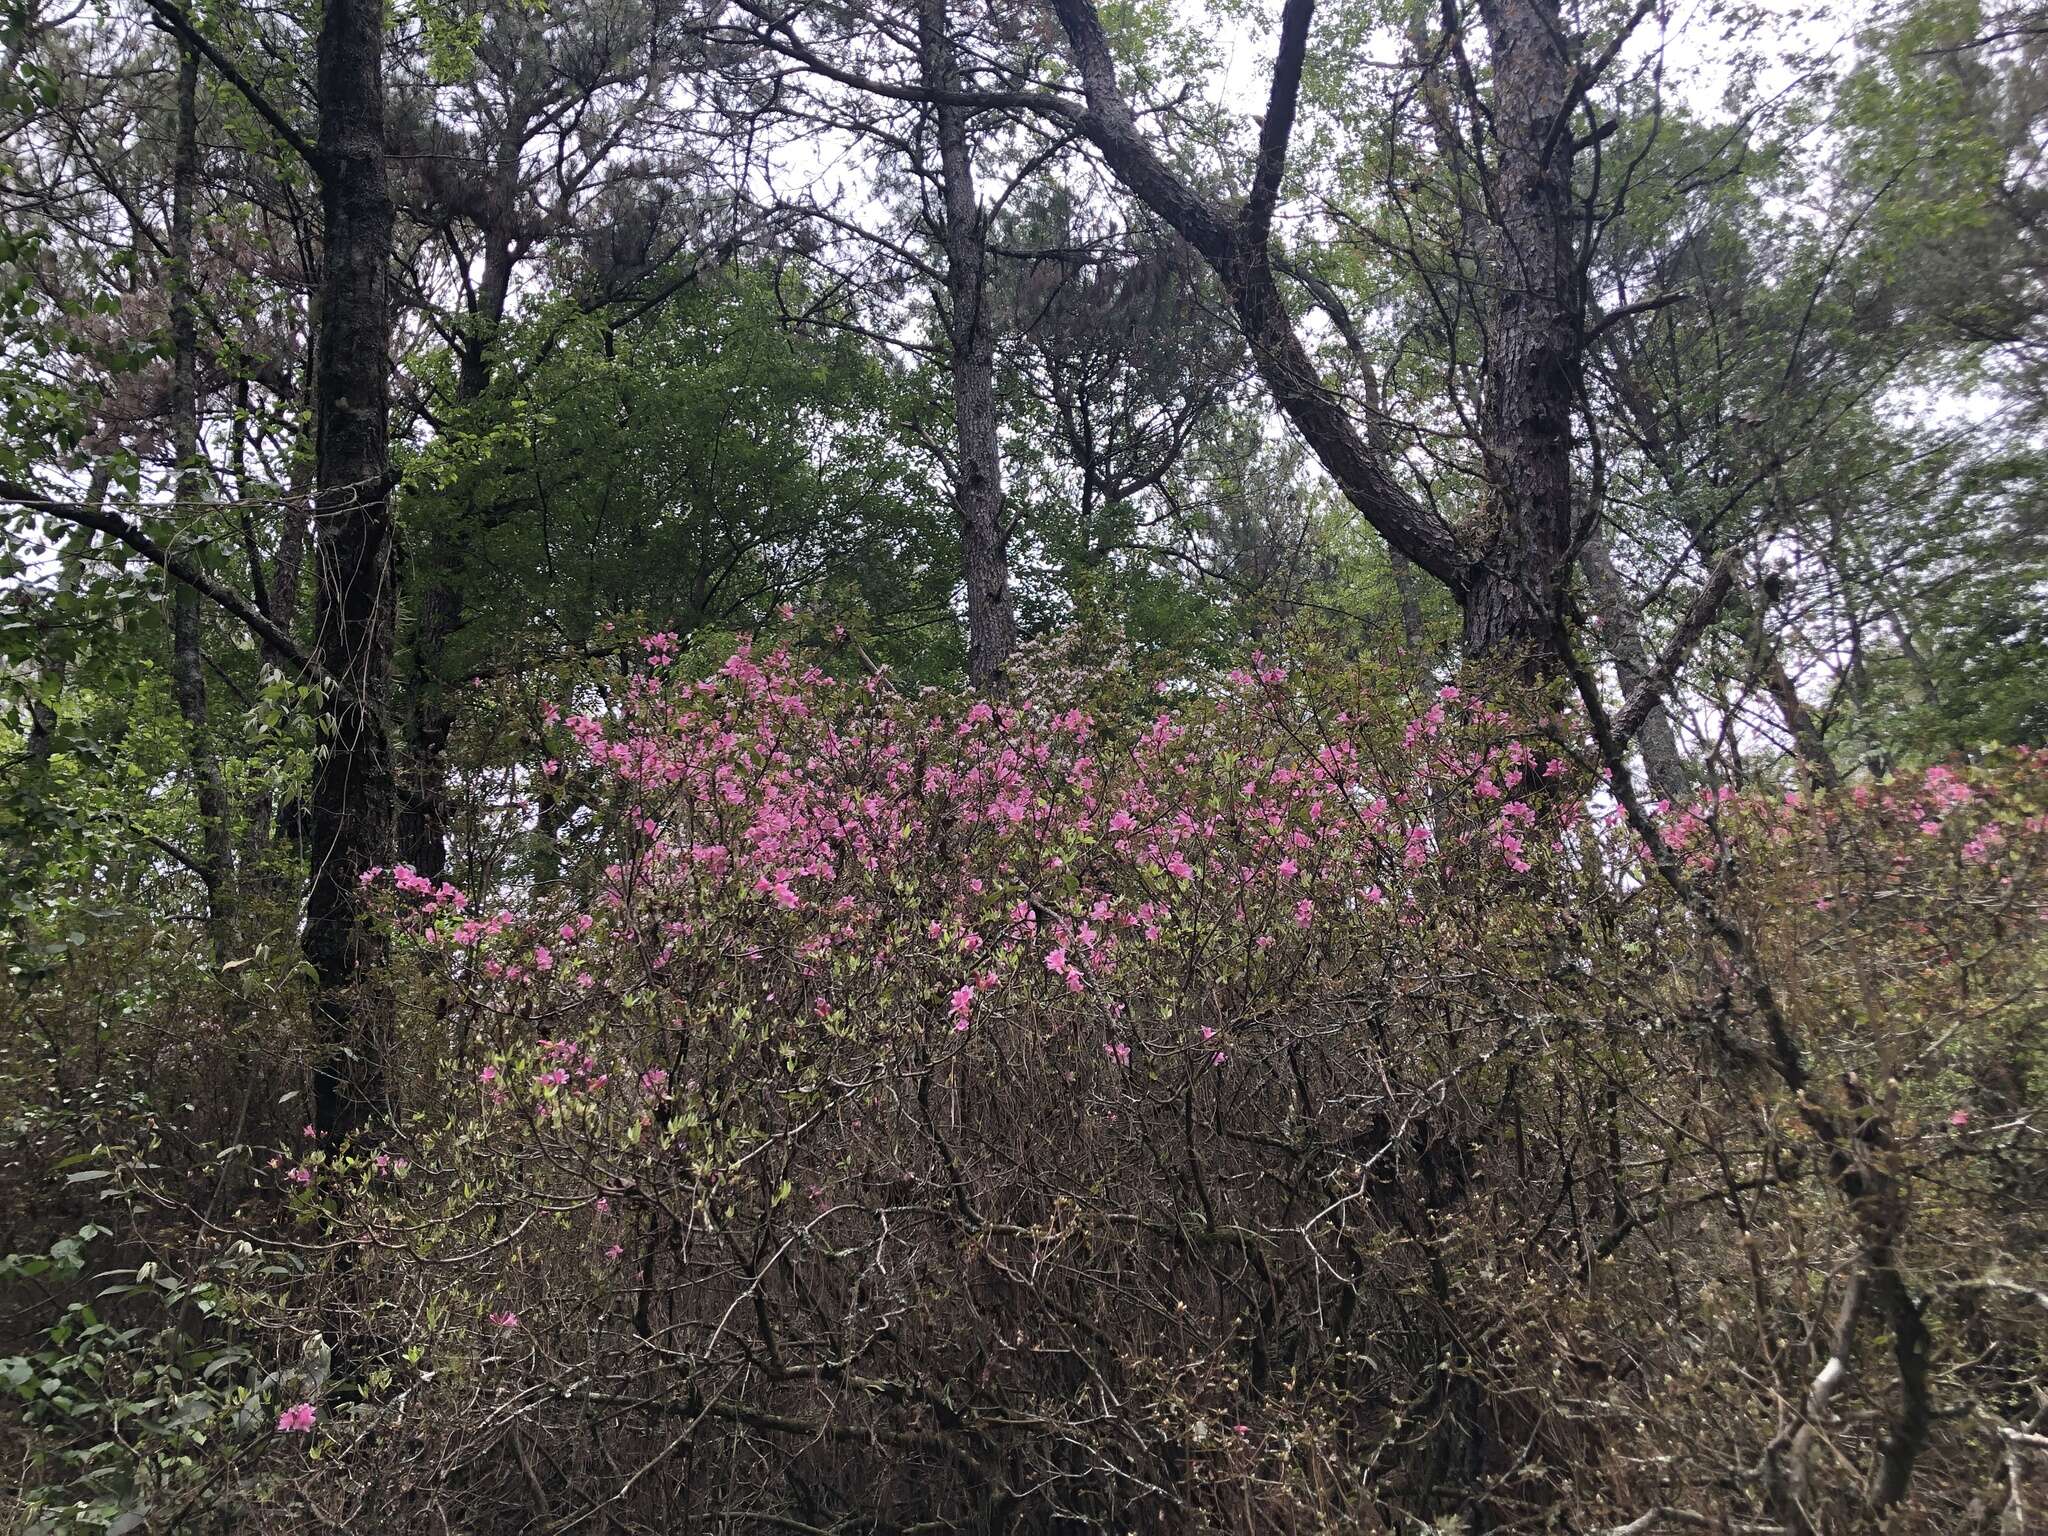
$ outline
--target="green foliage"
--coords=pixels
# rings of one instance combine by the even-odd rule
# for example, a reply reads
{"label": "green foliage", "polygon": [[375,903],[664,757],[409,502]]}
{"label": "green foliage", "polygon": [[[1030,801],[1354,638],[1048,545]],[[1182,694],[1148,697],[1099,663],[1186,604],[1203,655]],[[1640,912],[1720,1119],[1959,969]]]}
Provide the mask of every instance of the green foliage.
{"label": "green foliage", "polygon": [[[91,1299],[67,1300],[28,1353],[0,1359],[0,1394],[35,1435],[28,1482],[17,1512],[27,1536],[122,1536],[161,1528],[200,1513],[221,1475],[223,1458],[239,1463],[271,1436],[274,1405],[285,1393],[318,1393],[328,1374],[324,1353],[318,1350],[289,1372],[265,1371],[233,1322],[263,1304],[263,1290],[292,1271],[243,1240],[179,1276],[154,1260],[88,1273],[88,1251],[114,1235],[106,1226],[88,1223],[40,1253],[0,1257],[0,1285],[31,1283],[60,1296],[91,1286]],[[73,1184],[113,1179],[112,1170],[88,1167],[68,1175]]]}
{"label": "green foliage", "polygon": [[825,319],[808,329],[786,323],[769,274],[736,270],[705,283],[627,329],[564,301],[524,319],[505,337],[498,383],[407,464],[406,519],[420,541],[463,532],[462,587],[468,621],[453,671],[501,670],[507,660],[586,652],[614,631],[739,631],[790,602],[858,628],[884,656],[902,658],[927,675],[942,675],[953,646],[929,634],[958,578],[949,503],[933,494],[900,444],[904,422],[930,402]]}

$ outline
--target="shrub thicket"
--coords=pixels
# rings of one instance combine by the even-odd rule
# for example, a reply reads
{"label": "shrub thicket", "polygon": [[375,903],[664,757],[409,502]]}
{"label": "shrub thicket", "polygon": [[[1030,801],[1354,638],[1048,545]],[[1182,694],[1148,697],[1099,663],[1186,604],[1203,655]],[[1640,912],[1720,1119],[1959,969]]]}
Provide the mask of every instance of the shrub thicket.
{"label": "shrub thicket", "polygon": [[572,851],[551,880],[492,876],[470,891],[380,871],[412,1000],[396,1120],[372,1145],[290,1140],[195,1241],[161,1128],[125,1127],[94,1166],[124,1212],[183,1207],[176,1225],[130,1224],[126,1336],[80,1366],[74,1331],[2,1368],[24,1399],[38,1519],[358,1529],[585,1530],[2006,1530],[2048,1517],[2041,932],[2048,913],[2048,774],[2029,756],[1815,794],[1706,794],[1693,806],[1646,806],[1604,774],[1574,721],[1348,662],[1256,663],[1225,678],[1085,701],[1027,682],[1004,704],[846,680],[746,647],[703,678],[656,638],[624,688],[548,715],[551,746],[498,811]]}

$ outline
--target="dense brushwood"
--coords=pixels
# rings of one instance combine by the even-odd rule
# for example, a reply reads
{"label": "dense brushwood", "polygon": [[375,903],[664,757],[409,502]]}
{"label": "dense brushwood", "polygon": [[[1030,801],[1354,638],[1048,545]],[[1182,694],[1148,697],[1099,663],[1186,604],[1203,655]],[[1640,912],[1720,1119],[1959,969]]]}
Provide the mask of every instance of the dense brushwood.
{"label": "dense brushwood", "polygon": [[[1603,782],[1573,720],[1360,666],[1256,659],[1224,677],[1072,699],[1025,668],[1008,703],[833,678],[764,645],[709,671],[657,636],[631,671],[546,709],[546,752],[491,810],[514,830],[546,799],[574,852],[558,881],[462,892],[400,868],[372,875],[410,982],[405,1121],[367,1146],[295,1134],[268,1156],[230,1224],[159,1255],[171,1274],[211,1273],[237,1236],[255,1240],[191,1337],[249,1352],[248,1385],[205,1398],[217,1438],[163,1478],[165,1500],[270,1528],[429,1529],[453,1506],[474,1531],[605,1520],[616,1530],[1337,1530],[1650,1528],[1852,1530],[1888,1507],[1893,1530],[1966,1530],[2009,1481],[2027,1502],[2048,1335],[2037,1275],[2048,1165],[2038,1126],[2048,775],[2029,755],[1817,795],[1719,795],[1643,808],[1654,851]],[[159,1139],[108,1164],[136,1209],[171,1198]]]}

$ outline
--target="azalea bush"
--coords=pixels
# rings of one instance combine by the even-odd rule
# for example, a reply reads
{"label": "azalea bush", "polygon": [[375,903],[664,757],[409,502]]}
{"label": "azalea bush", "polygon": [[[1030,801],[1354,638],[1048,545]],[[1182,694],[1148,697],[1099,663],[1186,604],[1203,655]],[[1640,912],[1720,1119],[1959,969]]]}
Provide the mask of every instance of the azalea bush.
{"label": "azalea bush", "polygon": [[263,1168],[279,1232],[320,1266],[257,1331],[281,1360],[317,1332],[333,1368],[277,1381],[252,1441],[271,1521],[425,1529],[456,1492],[470,1528],[945,1530],[1807,1529],[1983,1530],[2037,1496],[2048,1302],[2040,1258],[2048,1162],[2039,1131],[2048,774],[2028,756],[1831,792],[1711,790],[1689,805],[1645,805],[1589,746],[1588,721],[1525,693],[1310,657],[1081,697],[1029,681],[999,702],[832,675],[764,643],[711,666],[655,636],[622,682],[570,691],[502,812],[513,827],[547,811],[571,857],[554,880],[445,885],[398,867],[371,875],[417,987],[400,1123],[362,1146],[297,1137]]}
{"label": "azalea bush", "polygon": [[[1902,1413],[1877,1309],[1860,1299],[1839,1390],[1811,1405],[1873,1230],[1797,1103],[1843,1096],[1901,1202],[1891,1246],[1937,1336],[1919,1391],[1939,1400],[1892,1518],[1943,1529],[1998,1479],[2043,1361],[2029,1234],[2046,1170],[2027,1112],[2040,1068],[2041,774],[2030,761],[1811,798],[1717,792],[1633,826],[1573,719],[1361,667],[1272,663],[1091,707],[1036,689],[1003,703],[901,692],[744,647],[705,677],[658,637],[608,709],[555,711],[533,790],[584,806],[589,869],[511,903],[380,871],[396,925],[448,998],[422,1111],[371,1155],[310,1147],[278,1171],[303,1207],[349,1229],[366,1330],[418,1352],[384,1395],[346,1411],[327,1519],[396,1518],[452,1479],[501,1512],[606,1510],[633,1522],[798,1520],[823,1528],[1396,1528],[1421,1518],[1540,1528],[1562,1507],[1619,1523],[1655,1508],[1827,1525],[1860,1510]],[[1792,1091],[1776,1069],[1745,965],[1769,979],[1811,1086]],[[411,1478],[361,1478],[404,1425]],[[1703,911],[1753,937],[1747,959],[1718,943]],[[1691,903],[1657,872],[1656,854],[1683,869]]]}

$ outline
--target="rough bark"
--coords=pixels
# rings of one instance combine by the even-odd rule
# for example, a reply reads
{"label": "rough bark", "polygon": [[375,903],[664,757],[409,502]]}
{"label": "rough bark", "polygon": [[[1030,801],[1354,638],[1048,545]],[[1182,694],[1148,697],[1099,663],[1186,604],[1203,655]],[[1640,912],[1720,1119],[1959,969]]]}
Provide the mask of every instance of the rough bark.
{"label": "rough bark", "polygon": [[327,0],[315,53],[320,117],[316,150],[325,228],[315,379],[315,655],[328,678],[328,735],[315,766],[309,817],[311,870],[303,950],[315,973],[314,1126],[337,1140],[363,1131],[391,1109],[386,1062],[394,1026],[393,1001],[383,973],[384,946],[366,912],[361,875],[391,856],[394,793],[387,707],[395,594],[394,537],[388,496],[389,278],[394,210],[385,179],[382,0]]}
{"label": "rough bark", "polygon": [[[994,381],[995,333],[989,293],[985,214],[978,202],[965,107],[941,101],[931,108],[936,129],[943,211],[940,241],[944,251],[947,306],[945,320],[954,408],[955,502],[961,535],[968,624],[968,675],[975,689],[1001,690],[1018,636],[1012,603]],[[918,19],[924,82],[939,92],[957,92],[960,83],[946,0],[921,0]]]}
{"label": "rough bark", "polygon": [[[206,494],[199,434],[198,343],[194,258],[194,208],[198,170],[197,129],[198,53],[188,44],[180,46],[176,93],[176,125],[167,289],[172,349],[169,440],[176,463],[175,496],[182,515],[188,516]],[[182,719],[201,832],[199,875],[205,891],[208,940],[217,968],[233,959],[235,919],[232,886],[234,860],[228,800],[219,764],[210,739],[202,641],[200,593],[184,582],[171,581],[171,679],[174,698]]]}
{"label": "rough bark", "polygon": [[1482,434],[1492,518],[1486,546],[1476,562],[1464,611],[1465,648],[1473,655],[1520,650],[1529,666],[1547,666],[1547,641],[1560,605],[1572,539],[1572,422],[1581,362],[1582,298],[1572,246],[1571,135],[1553,132],[1566,109],[1572,71],[1563,24],[1555,0],[1480,0],[1493,62],[1494,207],[1496,296],[1483,376]]}

